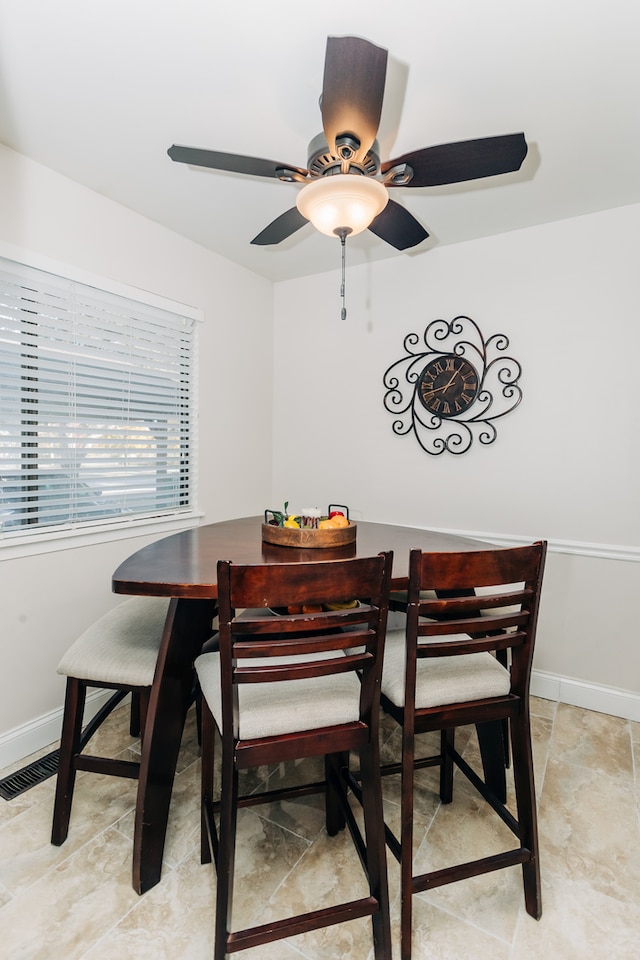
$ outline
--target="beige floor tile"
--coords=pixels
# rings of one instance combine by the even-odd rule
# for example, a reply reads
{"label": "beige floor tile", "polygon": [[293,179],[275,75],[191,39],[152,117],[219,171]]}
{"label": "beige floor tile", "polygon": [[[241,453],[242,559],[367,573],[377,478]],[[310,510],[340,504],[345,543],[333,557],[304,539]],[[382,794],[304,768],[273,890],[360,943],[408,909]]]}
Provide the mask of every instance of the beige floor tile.
{"label": "beige floor tile", "polygon": [[379,739],[381,744],[383,744],[393,732],[397,730],[397,723],[392,717],[381,710],[379,722]]}
{"label": "beige floor tile", "polygon": [[633,777],[633,769],[629,721],[563,704],[559,704],[550,744],[550,757],[562,757],[565,761],[585,766],[611,776]]}
{"label": "beige floor tile", "polygon": [[[549,749],[553,728],[553,721],[545,717],[531,716],[531,734],[536,794],[539,800],[542,791]],[[477,737],[473,736],[469,740],[467,745],[463,752],[463,756],[467,763],[482,777],[482,763],[477,741]],[[511,765],[506,773],[508,804],[514,815],[516,811],[515,802],[515,793],[513,783],[513,769]],[[463,776],[456,771],[456,777]]]}
{"label": "beige floor tile", "polygon": [[236,848],[235,881],[233,903],[233,928],[243,928],[253,924],[264,905],[286,879],[309,847],[309,843],[300,837],[257,815],[252,808],[239,811]]}
{"label": "beige floor tile", "polygon": [[[245,776],[246,785],[244,792],[257,792],[262,789],[275,790],[287,787],[294,787],[324,780],[324,761],[322,757],[315,757],[298,760],[292,760],[271,766],[266,772],[266,776],[251,789],[250,778]],[[251,773],[249,771],[245,771],[242,775]]]}
{"label": "beige floor tile", "polygon": [[160,884],[138,899],[129,912],[93,947],[88,950],[83,960],[163,960],[210,960],[213,955],[213,905],[215,901],[215,878],[210,868],[201,864],[194,855],[174,870],[168,871]]}
{"label": "beige floor tile", "polygon": [[[358,919],[294,937],[284,943],[297,951],[297,957],[301,955],[308,960],[373,960],[372,933],[372,925],[370,919]],[[263,960],[261,953],[256,949],[254,960]]]}
{"label": "beige floor tile", "polygon": [[[472,924],[416,896],[413,903],[412,946],[412,960],[510,960],[510,945]],[[392,911],[392,934],[394,953],[394,960],[399,960],[400,925],[399,906]],[[534,954],[528,960],[533,960]]]}
{"label": "beige floor tile", "polygon": [[[3,825],[23,814],[33,807],[43,803],[49,803],[53,810],[53,794],[55,787],[55,776],[36,785],[9,801],[0,800],[0,837]],[[2,842],[0,838],[0,859],[3,857]]]}
{"label": "beige floor tile", "polygon": [[[0,828],[8,821],[18,816],[31,807],[38,804],[47,798],[52,797],[56,782],[56,777],[52,776],[15,797],[10,802],[0,798]],[[8,777],[52,752],[58,747],[58,743],[54,743],[18,761],[3,769],[0,773],[0,778]],[[0,840],[0,860],[2,857],[2,848]]]}
{"label": "beige floor tile", "polygon": [[[454,789],[454,798],[451,804],[441,806],[414,859],[414,874],[419,874],[516,848],[517,842],[511,832],[465,780],[457,780]],[[520,868],[515,867],[440,887],[421,895],[423,899],[449,913],[453,913],[498,938],[509,942],[514,934],[515,923],[522,898],[522,877]]]}
{"label": "beige floor tile", "polygon": [[[209,865],[201,865],[196,856],[192,856],[174,870],[169,872],[163,882],[141,897],[129,912],[88,952],[82,960],[200,960],[211,960],[213,954],[214,910],[216,885],[214,873]],[[281,942],[264,946],[239,954],[244,960],[300,960],[300,954]]]}
{"label": "beige floor tile", "polygon": [[[193,763],[175,776],[163,857],[163,868],[175,866],[183,860],[187,853],[199,841],[200,821],[200,763]],[[117,828],[133,842],[135,811],[133,807],[117,823]]]}
{"label": "beige floor tile", "polygon": [[195,705],[192,705],[187,714],[177,765],[177,772],[180,773],[185,770],[193,764],[199,761],[200,753],[200,747],[198,741],[196,713]]}
{"label": "beige floor tile", "polygon": [[[399,841],[401,834],[401,811],[400,798],[398,789],[398,798],[396,803],[386,798],[383,801],[383,812],[386,825],[389,827]],[[413,846],[415,855],[423,842],[433,820],[433,816],[423,817],[418,811],[414,810],[413,835]],[[388,851],[388,860],[390,866],[396,862],[394,857]]]}
{"label": "beige floor tile", "polygon": [[[414,811],[422,820],[430,822],[440,806],[439,789],[439,766],[418,769],[414,775]],[[381,748],[381,765],[400,762],[402,754],[402,737],[401,730],[396,724],[396,729]],[[427,757],[437,755],[440,748],[440,733],[430,733],[416,736],[415,757]],[[390,802],[400,804],[400,774],[393,774],[382,778],[383,797]],[[471,728],[464,728],[457,732],[456,744],[457,750],[464,751],[475,733]]]}
{"label": "beige floor tile", "polygon": [[126,839],[113,829],[109,829],[76,852],[52,871],[38,880],[0,910],[0,941],[5,955],[13,960],[77,960],[136,904],[138,898],[131,885],[131,848]]}
{"label": "beige floor tile", "polygon": [[609,958],[613,960],[637,960],[639,955],[640,909],[639,903],[625,903],[594,891],[585,874],[585,881],[554,877],[543,883],[543,914],[539,921],[533,921],[525,915],[521,915],[515,937],[510,960],[536,960],[536,958],[574,960]]}
{"label": "beige floor tile", "polygon": [[[423,823],[430,823],[440,806],[439,789],[439,780],[432,770],[426,769],[416,771],[414,775],[414,813]],[[399,806],[401,801],[400,775],[395,774],[382,779],[383,798],[387,801],[392,802]]]}
{"label": "beige floor tile", "polygon": [[139,755],[140,749],[140,742],[138,737],[132,737],[129,732],[130,726],[130,706],[127,702],[116,707],[104,723],[99,728],[85,747],[85,751],[100,756],[118,756],[124,750],[130,750],[134,753]]}
{"label": "beige floor tile", "polygon": [[632,784],[614,776],[607,776],[597,770],[554,758],[549,760],[539,812],[539,823],[541,839],[541,862],[543,873],[575,881],[588,877],[592,890],[627,902],[640,902],[640,834],[637,800]]}
{"label": "beige floor tile", "polygon": [[0,883],[0,908],[11,901],[12,897],[8,890]]}
{"label": "beige floor tile", "polygon": [[28,808],[0,828],[0,882],[14,895],[33,884],[48,871],[64,862],[89,841],[96,837],[127,813],[135,802],[135,782],[100,775],[78,777],[75,790],[68,838],[61,847],[54,846],[50,843],[54,795],[50,792],[38,803]]}
{"label": "beige floor tile", "polygon": [[325,804],[323,792],[293,799],[261,804],[252,808],[257,815],[273,822],[290,832],[310,842],[318,836],[325,829]]}
{"label": "beige floor tile", "polygon": [[555,716],[558,705],[556,701],[552,701],[537,697],[530,697],[530,711],[532,716],[543,717],[553,720]]}
{"label": "beige floor tile", "polygon": [[553,731],[553,719],[534,715],[531,718],[531,730],[535,784],[537,797],[540,798],[543,787],[549,748]]}
{"label": "beige floor tile", "polygon": [[[330,839],[324,833],[317,838],[258,915],[257,922],[267,922],[368,895],[368,886],[349,834],[345,831]],[[371,949],[372,939],[370,919],[360,919],[291,938],[291,944],[312,960],[366,960]]]}

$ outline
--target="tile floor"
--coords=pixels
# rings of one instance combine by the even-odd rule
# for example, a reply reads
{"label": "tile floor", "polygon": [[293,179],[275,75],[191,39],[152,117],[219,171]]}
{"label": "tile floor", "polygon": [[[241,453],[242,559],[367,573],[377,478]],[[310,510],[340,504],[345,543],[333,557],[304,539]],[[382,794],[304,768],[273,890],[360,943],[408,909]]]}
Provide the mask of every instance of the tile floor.
{"label": "tile floor", "polygon": [[[640,955],[640,841],[639,806],[640,724],[543,700],[532,701],[543,880],[543,918],[537,923],[524,912],[519,867],[450,885],[414,898],[414,960],[584,960],[636,960]],[[134,893],[130,880],[134,783],[86,774],[78,778],[69,838],[60,849],[49,844],[54,779],[48,780],[10,802],[0,800],[0,954],[14,960],[203,960],[211,958],[215,879],[211,868],[199,864],[198,752],[190,716],[176,780],[161,883],[141,898]],[[317,905],[317,898],[356,892],[363,878],[347,835],[329,839],[324,832],[321,799],[309,797],[293,802],[247,809],[242,812],[235,907],[242,925]],[[418,865],[450,863],[467,846],[481,855],[499,849],[506,829],[492,812],[479,805],[463,779],[457,778],[453,805],[439,806],[433,770],[419,774],[416,841]],[[372,960],[369,923],[363,920],[240,953],[247,960]],[[97,736],[117,750],[135,750],[128,737],[126,708],[121,708]],[[395,953],[398,939],[398,867],[390,857],[389,876]],[[258,771],[258,777],[275,781],[310,775],[306,765]],[[386,815],[392,823],[398,821],[398,789],[393,777],[384,781]],[[474,732],[462,731],[458,743],[472,764],[478,757]],[[383,726],[385,756],[397,753],[397,733],[387,721]]]}

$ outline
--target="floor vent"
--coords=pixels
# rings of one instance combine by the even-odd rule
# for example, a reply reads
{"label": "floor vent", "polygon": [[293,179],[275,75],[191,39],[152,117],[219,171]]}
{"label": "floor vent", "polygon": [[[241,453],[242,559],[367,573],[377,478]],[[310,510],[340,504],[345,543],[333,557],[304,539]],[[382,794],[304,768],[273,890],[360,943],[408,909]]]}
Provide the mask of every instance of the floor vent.
{"label": "floor vent", "polygon": [[57,773],[59,757],[59,750],[56,750],[31,763],[12,774],[0,780],[0,797],[6,800],[11,800]]}

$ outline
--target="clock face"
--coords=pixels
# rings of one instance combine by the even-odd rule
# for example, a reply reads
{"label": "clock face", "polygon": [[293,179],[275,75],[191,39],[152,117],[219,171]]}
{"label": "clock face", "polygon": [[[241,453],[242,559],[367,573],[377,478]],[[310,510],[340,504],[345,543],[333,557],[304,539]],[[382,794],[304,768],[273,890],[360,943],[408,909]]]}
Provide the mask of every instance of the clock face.
{"label": "clock face", "polygon": [[417,386],[420,401],[428,411],[442,418],[455,417],[467,410],[475,400],[479,387],[479,377],[475,368],[468,360],[456,355],[443,355],[429,362],[420,375]]}

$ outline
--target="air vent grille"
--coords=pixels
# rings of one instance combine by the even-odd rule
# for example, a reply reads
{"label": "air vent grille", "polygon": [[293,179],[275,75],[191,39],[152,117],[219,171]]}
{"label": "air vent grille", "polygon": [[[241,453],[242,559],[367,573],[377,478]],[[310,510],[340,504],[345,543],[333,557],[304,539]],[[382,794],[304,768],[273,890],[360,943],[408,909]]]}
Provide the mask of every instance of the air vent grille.
{"label": "air vent grille", "polygon": [[59,758],[59,750],[56,750],[29,764],[10,775],[0,781],[0,797],[6,800],[11,800],[57,773]]}

